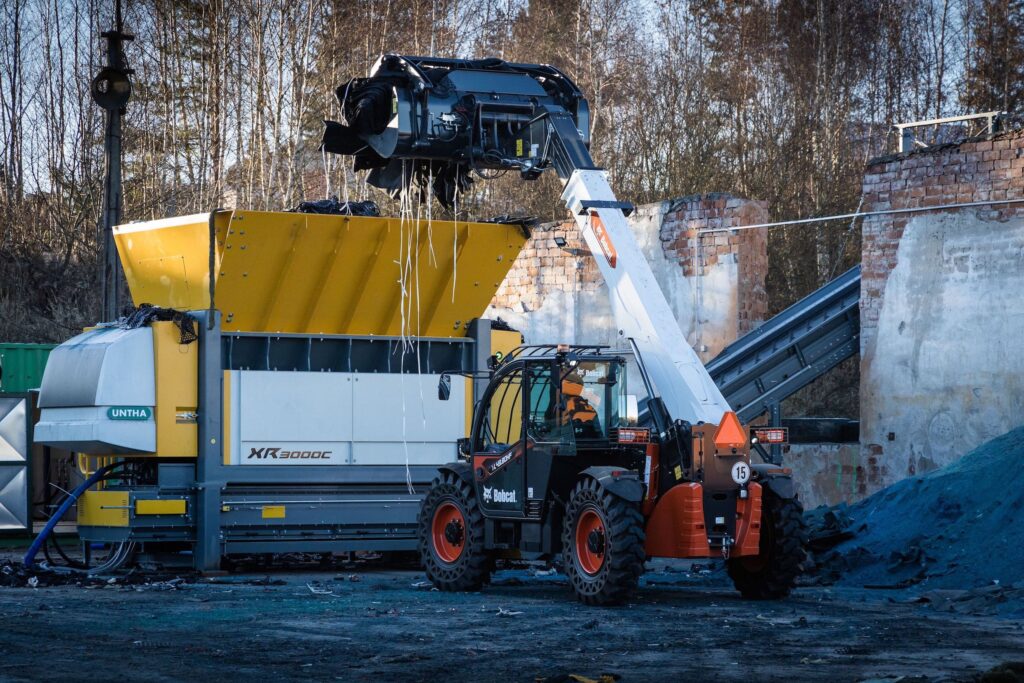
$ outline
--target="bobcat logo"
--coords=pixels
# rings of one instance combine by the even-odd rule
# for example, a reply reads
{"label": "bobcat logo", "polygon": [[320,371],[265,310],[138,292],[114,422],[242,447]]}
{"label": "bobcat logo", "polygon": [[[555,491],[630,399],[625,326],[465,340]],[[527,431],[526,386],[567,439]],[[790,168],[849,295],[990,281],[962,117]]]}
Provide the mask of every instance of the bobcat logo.
{"label": "bobcat logo", "polygon": [[483,501],[488,504],[493,503],[508,503],[513,504],[517,503],[517,496],[516,491],[496,490],[492,487],[483,486]]}

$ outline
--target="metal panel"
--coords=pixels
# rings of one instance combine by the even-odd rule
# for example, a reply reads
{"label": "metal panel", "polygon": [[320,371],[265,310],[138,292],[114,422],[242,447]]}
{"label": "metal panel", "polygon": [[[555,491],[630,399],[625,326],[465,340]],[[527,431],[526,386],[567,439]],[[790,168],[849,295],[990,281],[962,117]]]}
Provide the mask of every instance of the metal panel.
{"label": "metal panel", "polygon": [[352,458],[353,464],[440,464],[453,460],[455,440],[465,436],[466,382],[452,382],[450,400],[442,401],[437,398],[438,375],[408,375],[378,374],[374,375],[357,375],[354,379],[354,408]]}
{"label": "metal panel", "polygon": [[0,466],[0,530],[12,530],[27,529],[29,524],[28,513],[28,472],[26,466]]}
{"label": "metal panel", "polygon": [[29,473],[28,469],[30,449],[29,427],[27,420],[29,402],[26,396],[0,396],[0,462],[8,464],[0,465],[0,530],[20,530],[29,528]]}
{"label": "metal panel", "polygon": [[[216,306],[223,314],[223,330],[318,334],[463,336],[470,320],[482,314],[525,243],[526,236],[518,226],[489,223],[431,221],[275,212],[237,211],[217,215]],[[145,302],[187,310],[208,309],[209,214],[116,226],[115,237],[135,304]]]}
{"label": "metal panel", "polygon": [[153,453],[156,449],[156,425],[152,416],[145,420],[113,420],[109,418],[106,406],[88,407],[46,408],[41,410],[39,422],[35,426],[35,442],[77,452],[99,455],[120,454],[142,454]]}
{"label": "metal panel", "polygon": [[10,344],[0,344],[0,392],[11,393],[27,392],[40,386],[44,370],[49,354],[56,345],[50,344],[30,344],[12,343]]}
{"label": "metal panel", "polygon": [[28,435],[26,419],[27,407],[27,400],[23,398],[0,398],[0,463],[26,463],[28,456]]}
{"label": "metal panel", "polygon": [[[232,394],[238,401],[229,412],[238,427],[238,436],[232,435],[232,463],[252,465],[331,465],[346,464],[350,461],[353,411],[353,376],[347,373],[237,371],[232,373]],[[286,457],[293,453],[319,453],[315,459]]]}
{"label": "metal panel", "polygon": [[465,435],[466,382],[454,382],[448,402],[437,399],[438,374],[427,375],[241,371],[233,371],[231,385],[231,464],[256,465],[420,464],[439,464],[453,459],[455,441]]}
{"label": "metal panel", "polygon": [[39,404],[41,408],[57,407],[129,405],[154,407],[155,403],[154,351],[152,330],[147,327],[138,329],[98,328],[81,334],[63,343],[51,352],[43,377]]}

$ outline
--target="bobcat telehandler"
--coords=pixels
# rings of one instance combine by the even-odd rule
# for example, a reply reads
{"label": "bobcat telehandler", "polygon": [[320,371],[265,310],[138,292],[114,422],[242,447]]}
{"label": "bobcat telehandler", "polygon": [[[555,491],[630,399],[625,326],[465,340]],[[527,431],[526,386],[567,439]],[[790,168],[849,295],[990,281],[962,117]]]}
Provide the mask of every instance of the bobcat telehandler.
{"label": "bobcat telehandler", "polygon": [[[626,221],[632,205],[616,200],[605,171],[595,166],[589,152],[589,108],[581,92],[567,76],[552,66],[508,63],[497,59],[463,60],[386,54],[377,61],[367,78],[356,78],[336,90],[347,122],[326,122],[325,150],[355,156],[354,169],[371,169],[367,182],[396,193],[411,186],[434,194],[443,205],[452,205],[480,171],[515,170],[529,180],[552,168],[565,185],[562,195],[607,283],[622,350],[568,345],[524,347],[491,361],[487,386],[476,402],[470,437],[458,443],[460,459],[443,467],[423,501],[419,518],[421,559],[429,579],[442,590],[476,590],[489,580],[497,557],[560,557],[575,593],[586,604],[617,604],[634,594],[647,557],[724,558],[735,586],[746,598],[781,598],[791,591],[804,560],[802,511],[789,470],[770,463],[750,464],[751,434],[738,420],[686,340]],[[626,387],[626,369],[632,355],[646,398],[642,407]],[[452,378],[442,375],[438,398],[446,399]]]}

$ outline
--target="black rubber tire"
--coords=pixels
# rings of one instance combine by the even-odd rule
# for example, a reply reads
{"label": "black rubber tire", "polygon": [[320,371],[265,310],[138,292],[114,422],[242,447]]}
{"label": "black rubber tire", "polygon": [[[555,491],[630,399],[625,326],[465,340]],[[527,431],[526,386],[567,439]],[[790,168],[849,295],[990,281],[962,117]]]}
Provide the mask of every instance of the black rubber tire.
{"label": "black rubber tire", "polygon": [[762,514],[759,556],[731,558],[727,563],[727,570],[736,588],[744,598],[758,600],[780,599],[789,595],[795,585],[805,559],[806,530],[801,503],[796,499],[782,499],[766,488],[762,500]]}
{"label": "black rubber tire", "polygon": [[[489,553],[484,550],[484,520],[472,487],[451,472],[445,472],[433,482],[431,488],[423,499],[418,519],[418,542],[420,562],[428,578],[438,589],[446,591],[477,591],[489,582],[494,563]],[[464,545],[462,552],[454,562],[446,562],[438,554],[433,545],[432,525],[437,508],[447,502],[455,504],[460,510],[466,523]]]}
{"label": "black rubber tire", "polygon": [[[624,500],[610,493],[593,478],[587,477],[580,480],[572,491],[566,510],[562,534],[563,552],[563,568],[578,599],[586,604],[595,605],[621,604],[636,593],[639,579],[644,571],[645,549],[644,520],[638,504]],[[576,526],[585,510],[595,510],[604,522],[605,536],[604,562],[595,574],[587,573],[580,564],[575,541]]]}

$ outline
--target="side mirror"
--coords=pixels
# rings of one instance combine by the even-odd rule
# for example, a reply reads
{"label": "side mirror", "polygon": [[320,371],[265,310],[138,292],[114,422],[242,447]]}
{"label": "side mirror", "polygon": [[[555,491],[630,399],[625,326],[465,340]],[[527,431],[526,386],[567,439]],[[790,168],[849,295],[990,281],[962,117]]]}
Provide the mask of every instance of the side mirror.
{"label": "side mirror", "polygon": [[470,455],[470,438],[462,437],[457,440],[457,451],[459,455],[464,457],[468,459]]}
{"label": "side mirror", "polygon": [[451,393],[451,376],[447,373],[443,373],[440,377],[438,385],[438,400],[445,401],[449,400]]}

